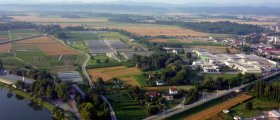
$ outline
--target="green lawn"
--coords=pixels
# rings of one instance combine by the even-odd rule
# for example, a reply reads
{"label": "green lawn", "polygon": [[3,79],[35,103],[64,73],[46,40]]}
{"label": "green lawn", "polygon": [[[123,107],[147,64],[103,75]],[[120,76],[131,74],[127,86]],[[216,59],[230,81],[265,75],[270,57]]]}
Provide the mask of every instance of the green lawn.
{"label": "green lawn", "polygon": [[147,115],[147,113],[143,107],[144,106],[140,106],[138,102],[135,100],[131,100],[127,93],[125,92],[120,92],[120,93],[112,95],[106,95],[106,96],[113,106],[113,108],[116,114],[117,118],[117,119],[122,120],[140,120],[146,117]]}
{"label": "green lawn", "polygon": [[40,32],[34,29],[18,29],[16,30],[10,30],[11,36],[13,40],[18,39],[29,37],[37,35],[41,34],[40,33]]}
{"label": "green lawn", "polygon": [[149,84],[149,80],[145,77],[142,75],[138,75],[134,76],[134,77],[141,86],[141,87],[145,87],[152,86]]}

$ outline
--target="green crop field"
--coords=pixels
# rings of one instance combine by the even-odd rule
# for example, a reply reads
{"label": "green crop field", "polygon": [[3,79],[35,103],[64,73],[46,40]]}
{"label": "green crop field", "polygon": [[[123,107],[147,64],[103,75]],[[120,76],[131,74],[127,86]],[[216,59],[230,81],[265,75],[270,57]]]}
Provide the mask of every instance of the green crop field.
{"label": "green crop field", "polygon": [[23,67],[25,65],[24,62],[21,61],[17,59],[11,54],[0,54],[0,58],[3,62],[5,68],[9,69],[13,69],[19,67]]}
{"label": "green crop field", "polygon": [[116,114],[117,118],[117,119],[124,120],[132,120],[136,119],[137,120],[145,118],[147,115],[147,114],[144,108],[140,105],[138,101],[130,99],[130,98],[126,92],[120,92],[120,93],[112,95],[106,95],[106,96],[109,100],[113,106],[113,108]]}
{"label": "green crop field", "polygon": [[40,34],[40,32],[34,29],[19,29],[15,30],[10,30],[10,33],[13,40],[18,39],[25,38],[38,35]]}
{"label": "green crop field", "polygon": [[71,41],[76,41],[91,40],[99,40],[99,39],[98,35],[94,33],[90,33],[77,31],[70,31],[66,32],[67,39]]}
{"label": "green crop field", "polygon": [[[38,50],[34,50],[36,51],[16,51],[15,54],[17,58],[23,61],[25,62],[23,63],[30,65],[43,69],[48,70],[52,70],[57,68],[58,67],[69,66],[73,66],[75,64],[81,64],[85,58],[84,57],[82,54],[78,55],[73,55],[55,56],[49,56],[45,55],[42,51]],[[71,70],[75,68],[71,67]],[[67,67],[65,67],[66,70]]]}

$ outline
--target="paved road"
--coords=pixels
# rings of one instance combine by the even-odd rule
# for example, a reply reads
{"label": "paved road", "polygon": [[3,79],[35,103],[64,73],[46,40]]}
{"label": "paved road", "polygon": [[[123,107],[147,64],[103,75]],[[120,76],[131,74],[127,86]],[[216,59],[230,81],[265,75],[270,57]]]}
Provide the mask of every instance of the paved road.
{"label": "paved road", "polygon": [[184,105],[180,107],[180,105],[177,106],[173,108],[169,109],[163,113],[162,113],[152,116],[146,118],[143,120],[162,120],[172,116],[183,112],[190,109],[198,106],[208,102],[217,98],[219,98],[229,94],[236,91],[236,90],[243,89],[248,86],[254,84],[256,81],[265,80],[271,77],[273,77],[280,74],[280,71],[277,72],[269,74],[262,78],[253,82],[246,84],[243,85],[238,87],[233,88],[225,92],[218,94],[213,95],[215,96],[211,96],[205,99],[202,99],[192,104],[188,105]]}

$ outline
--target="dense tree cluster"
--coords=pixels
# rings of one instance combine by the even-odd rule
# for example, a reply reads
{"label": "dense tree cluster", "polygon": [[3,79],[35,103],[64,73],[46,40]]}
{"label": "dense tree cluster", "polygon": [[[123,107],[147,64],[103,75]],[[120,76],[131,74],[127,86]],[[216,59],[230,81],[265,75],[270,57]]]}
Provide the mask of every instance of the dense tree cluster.
{"label": "dense tree cluster", "polygon": [[62,27],[61,29],[60,25],[39,25],[36,27],[41,33],[54,35],[56,37],[60,39],[64,39],[66,38],[66,34],[64,33]]}
{"label": "dense tree cluster", "polygon": [[259,81],[257,82],[256,82],[253,88],[253,89],[255,93],[256,97],[261,98],[267,98],[268,100],[280,102],[280,83],[276,82],[272,83],[268,83],[264,81]]}
{"label": "dense tree cluster", "polygon": [[36,27],[36,25],[32,23],[24,22],[9,22],[5,23],[0,23],[0,30],[4,30],[19,29],[32,29]]}
{"label": "dense tree cluster", "polygon": [[110,119],[110,111],[108,105],[102,100],[100,95],[96,92],[92,91],[89,91],[83,100],[81,97],[77,97],[76,100],[78,103],[78,107],[80,115],[82,120],[103,120]]}
{"label": "dense tree cluster", "polygon": [[158,21],[155,23],[159,24],[163,24],[178,25],[187,28],[203,32],[213,33],[228,34],[241,35],[245,35],[255,33],[262,33],[265,29],[256,25],[252,25],[242,24],[226,21],[218,22],[166,22]]}
{"label": "dense tree cluster", "polygon": [[195,89],[192,89],[186,92],[186,93],[185,103],[183,104],[190,104],[196,102],[199,98],[199,92],[197,88],[193,88]]}
{"label": "dense tree cluster", "polygon": [[[187,64],[177,55],[175,54],[171,54],[163,52],[160,52],[156,54],[152,54],[151,56],[141,56],[135,55],[133,56],[133,60],[139,68],[143,70],[144,71],[150,71],[157,70],[159,71],[155,73],[157,77],[153,79],[153,82],[155,82],[155,80],[161,80],[165,82],[166,84],[171,85],[176,85],[187,84],[191,82],[188,79],[188,78],[190,74]],[[147,74],[146,77],[148,76]]]}
{"label": "dense tree cluster", "polygon": [[204,80],[200,86],[201,89],[205,89],[209,91],[216,90],[223,90],[228,89],[244,84],[251,82],[257,79],[255,75],[256,74],[247,74],[241,75],[243,74],[238,74],[237,76],[230,78],[223,78],[221,77],[213,78],[209,76],[206,76],[204,79]]}

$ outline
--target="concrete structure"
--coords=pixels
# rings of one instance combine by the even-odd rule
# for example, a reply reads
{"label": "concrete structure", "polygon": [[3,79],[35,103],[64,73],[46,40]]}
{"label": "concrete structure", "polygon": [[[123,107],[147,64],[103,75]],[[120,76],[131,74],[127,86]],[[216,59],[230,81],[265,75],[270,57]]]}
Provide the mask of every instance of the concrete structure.
{"label": "concrete structure", "polygon": [[267,41],[275,44],[280,42],[280,40],[278,36],[267,36]]}
{"label": "concrete structure", "polygon": [[34,81],[35,83],[35,80],[20,76],[12,74],[9,74],[5,75],[0,75],[0,82],[8,85],[12,85],[14,88],[17,81],[22,81],[27,85],[29,85],[33,83]]}
{"label": "concrete structure", "polygon": [[62,81],[66,82],[71,83],[83,84],[83,79],[79,72],[75,71],[67,71],[63,72],[58,72],[58,78]]}
{"label": "concrete structure", "polygon": [[156,85],[159,86],[165,85],[165,82],[161,80],[157,80],[159,81],[156,81]]}
{"label": "concrete structure", "polygon": [[280,118],[280,113],[278,111],[274,110],[270,111],[268,113],[269,118]]}
{"label": "concrete structure", "polygon": [[243,74],[248,73],[259,73],[272,71],[278,68],[278,63],[265,58],[260,57],[256,55],[250,54],[252,55],[240,54],[231,55],[227,54],[220,54],[214,55],[204,51],[194,51],[196,54],[200,59],[199,61],[195,61],[193,62],[193,66],[199,66],[202,68],[203,72],[210,73],[216,73],[220,72],[219,69],[221,67],[227,66],[234,69],[240,70]]}
{"label": "concrete structure", "polygon": [[174,99],[173,95],[167,94],[162,94],[162,97],[166,99],[168,101],[174,100]]}

